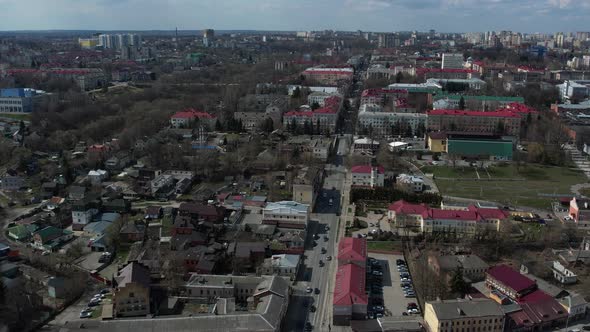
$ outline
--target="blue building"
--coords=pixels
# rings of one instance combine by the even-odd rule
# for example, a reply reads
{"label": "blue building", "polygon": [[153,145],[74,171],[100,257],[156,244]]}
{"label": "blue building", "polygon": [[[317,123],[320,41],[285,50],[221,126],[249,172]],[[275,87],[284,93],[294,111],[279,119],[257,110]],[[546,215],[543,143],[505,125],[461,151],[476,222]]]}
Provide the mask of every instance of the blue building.
{"label": "blue building", "polygon": [[44,95],[43,91],[26,88],[11,88],[9,89],[0,89],[0,113],[31,113],[35,108],[35,103]]}

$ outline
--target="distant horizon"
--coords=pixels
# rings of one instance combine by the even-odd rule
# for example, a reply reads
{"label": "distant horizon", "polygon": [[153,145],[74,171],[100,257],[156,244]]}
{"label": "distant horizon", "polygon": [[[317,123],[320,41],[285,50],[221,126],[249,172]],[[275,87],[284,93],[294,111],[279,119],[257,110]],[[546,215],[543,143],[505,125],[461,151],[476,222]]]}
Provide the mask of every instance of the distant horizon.
{"label": "distant horizon", "polygon": [[433,29],[448,33],[478,32],[507,30],[525,33],[575,32],[590,28],[590,0],[359,0],[300,0],[296,2],[288,0],[225,0],[221,1],[205,0],[50,0],[0,0],[0,31],[11,32],[26,31],[107,31],[96,27],[104,27],[111,31],[166,31],[176,28],[191,31],[195,26],[212,28],[219,31],[234,30],[238,27],[245,31],[319,31],[328,29],[338,31],[373,31],[378,32],[405,31],[426,31]]}

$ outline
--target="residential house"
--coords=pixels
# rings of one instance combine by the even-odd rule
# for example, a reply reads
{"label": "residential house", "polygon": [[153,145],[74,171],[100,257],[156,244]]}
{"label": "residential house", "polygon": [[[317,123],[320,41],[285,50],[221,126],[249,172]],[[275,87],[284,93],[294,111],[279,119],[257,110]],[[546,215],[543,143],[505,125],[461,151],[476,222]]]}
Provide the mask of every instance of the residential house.
{"label": "residential house", "polygon": [[27,225],[20,224],[15,226],[14,226],[7,229],[8,231],[8,237],[14,240],[22,242],[26,242],[30,240],[32,236],[32,233],[36,231],[38,229],[37,225],[33,224]]}
{"label": "residential house", "polygon": [[112,302],[114,306],[115,317],[145,316],[150,312],[150,287],[151,281],[149,268],[137,262],[130,262],[128,265],[121,269],[116,277],[114,277],[115,282]]}
{"label": "residential house", "polygon": [[131,222],[126,223],[121,229],[119,233],[120,237],[123,242],[133,242],[142,241],[145,239],[146,231],[146,225],[140,222]]}
{"label": "residential house", "polygon": [[11,175],[7,174],[0,178],[0,190],[9,191],[16,191],[24,187],[25,185],[25,181],[23,177],[16,175]]}
{"label": "residential house", "polygon": [[66,284],[66,280],[64,278],[60,277],[51,277],[47,282],[48,289],[48,293],[51,298],[66,299],[66,298],[68,294],[68,288]]}
{"label": "residential house", "polygon": [[88,179],[90,183],[94,186],[98,186],[104,181],[108,178],[108,173],[106,170],[102,170],[98,169],[99,170],[93,170],[89,171],[88,175]]}
{"label": "residential house", "polygon": [[175,185],[176,181],[172,175],[160,174],[150,182],[150,193],[153,197],[160,198],[168,198],[172,196],[176,189]]}
{"label": "residential house", "polygon": [[207,205],[199,203],[181,203],[179,207],[179,215],[190,216],[193,220],[198,221],[204,221],[214,223],[222,223],[224,218],[225,210],[223,207],[219,207],[212,205]]}
{"label": "residential house", "polygon": [[396,186],[402,190],[411,193],[421,193],[424,189],[424,179],[420,176],[416,176],[405,174],[400,174],[396,179]]}
{"label": "residential house", "polygon": [[84,199],[86,194],[86,187],[73,185],[69,188],[68,193],[68,200],[71,201],[79,201]]}
{"label": "residential house", "polygon": [[208,242],[208,237],[204,233],[196,231],[192,231],[191,233],[177,233],[172,236],[170,243],[171,250],[185,250],[190,247],[205,246]]}
{"label": "residential house", "polygon": [[230,244],[227,250],[228,254],[234,257],[235,264],[247,270],[253,269],[263,262],[267,255],[267,244],[262,242],[246,242],[239,241]]}
{"label": "residential house", "polygon": [[366,271],[364,266],[362,267],[356,264],[348,263],[349,264],[339,265],[336,272],[334,288],[333,303],[333,320],[332,324],[336,326],[345,326],[350,325],[350,321],[354,319],[360,320],[364,320],[367,314],[368,298],[365,289],[365,277]]}
{"label": "residential house", "polygon": [[371,188],[380,187],[384,187],[384,169],[382,166],[378,166],[374,167],[369,165],[360,165],[352,167],[351,172],[351,178],[353,186],[367,187]]}
{"label": "residential house", "polygon": [[286,228],[305,229],[309,220],[310,208],[309,204],[303,204],[293,201],[283,201],[279,202],[271,202],[262,210],[263,217],[262,224],[273,224],[280,228]]}
{"label": "residential house", "polygon": [[41,250],[54,251],[73,238],[73,233],[70,231],[58,228],[52,226],[48,226],[33,233],[33,246]]}
{"label": "residential house", "polygon": [[428,257],[428,266],[435,272],[437,276],[445,277],[448,282],[459,268],[460,269],[465,280],[470,283],[484,280],[486,271],[489,267],[489,265],[476,255],[444,255],[440,256],[435,253],[431,253]]}
{"label": "residential house", "polygon": [[470,331],[487,331],[500,332],[504,331],[504,326],[505,322],[504,313],[500,305],[492,300],[479,298],[470,300],[463,299],[426,302],[424,312],[424,321],[429,331],[433,332]]}
{"label": "residential house", "polygon": [[277,255],[273,255],[269,258],[266,258],[262,264],[258,267],[257,272],[260,275],[275,275],[288,277],[292,280],[294,280],[297,274],[299,268],[300,262],[300,255],[281,254]]}
{"label": "residential house", "polygon": [[96,239],[106,234],[108,230],[112,225],[113,224],[107,221],[97,221],[99,222],[94,222],[90,223],[84,227],[83,232],[84,230],[84,235],[91,238]]}
{"label": "residential house", "polygon": [[562,284],[573,284],[577,282],[577,275],[572,271],[568,269],[559,262],[557,261],[553,261],[551,267],[553,274],[555,280]]}
{"label": "residential house", "polygon": [[48,199],[54,196],[58,193],[59,187],[57,183],[58,182],[46,182],[42,184],[41,189],[41,197],[44,199]]}
{"label": "residential house", "polygon": [[569,214],[575,223],[576,226],[582,228],[586,228],[590,227],[590,200],[580,199],[573,197],[571,201],[570,200]]}
{"label": "residential house", "polygon": [[362,238],[350,237],[346,237],[342,238],[338,244],[338,253],[337,257],[339,266],[347,264],[355,264],[365,269],[367,257],[367,243],[366,239]]}
{"label": "residential house", "polygon": [[569,321],[572,322],[586,317],[588,312],[588,303],[581,294],[574,293],[558,300],[561,305],[565,308],[569,316]]}
{"label": "residential house", "polygon": [[293,181],[292,187],[293,193],[293,200],[298,203],[307,204],[313,209],[315,205],[318,195],[321,190],[324,177],[324,170],[317,167],[306,167],[301,169]]}
{"label": "residential house", "polygon": [[162,217],[162,207],[160,206],[149,206],[146,208],[145,219],[158,219]]}
{"label": "residential house", "polygon": [[119,153],[116,155],[111,157],[105,161],[105,168],[110,171],[116,171],[121,170],[128,166],[131,162],[131,160],[130,156],[126,153]]}
{"label": "residential house", "polygon": [[89,196],[84,199],[79,201],[73,202],[72,207],[72,226],[73,230],[78,231],[82,230],[84,226],[91,222],[94,216],[98,214],[101,203],[100,199],[90,196]]}

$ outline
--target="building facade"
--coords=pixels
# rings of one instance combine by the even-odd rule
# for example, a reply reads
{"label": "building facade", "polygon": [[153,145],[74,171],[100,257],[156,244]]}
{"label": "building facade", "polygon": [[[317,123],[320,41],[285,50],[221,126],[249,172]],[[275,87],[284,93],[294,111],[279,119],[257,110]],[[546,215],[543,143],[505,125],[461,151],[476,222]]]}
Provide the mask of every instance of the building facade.
{"label": "building facade", "polygon": [[263,217],[262,224],[274,224],[279,227],[301,229],[306,229],[309,220],[310,208],[309,204],[304,204],[293,201],[282,201],[280,202],[275,202],[269,203],[262,211]]}
{"label": "building facade", "polygon": [[484,299],[462,300],[456,300],[434,301],[425,303],[424,316],[424,320],[430,332],[476,331],[483,331],[500,332],[504,331],[504,324],[505,322],[504,313],[500,305],[493,301],[488,299]]}
{"label": "building facade", "polygon": [[513,112],[509,111],[495,111],[487,112],[454,110],[433,110],[428,112],[428,118],[427,125],[428,131],[452,131],[468,133],[498,134],[503,135],[518,136],[520,132],[521,117]]}
{"label": "building facade", "polygon": [[352,166],[351,173],[352,186],[369,187],[369,188],[382,187],[384,186],[384,167],[380,166],[373,167],[369,165]]}

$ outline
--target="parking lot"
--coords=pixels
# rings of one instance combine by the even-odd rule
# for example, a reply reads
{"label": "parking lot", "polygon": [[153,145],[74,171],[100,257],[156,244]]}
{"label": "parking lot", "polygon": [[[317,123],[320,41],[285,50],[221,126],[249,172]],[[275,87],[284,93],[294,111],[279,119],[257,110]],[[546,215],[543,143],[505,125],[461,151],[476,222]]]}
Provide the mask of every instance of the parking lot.
{"label": "parking lot", "polygon": [[[417,309],[414,314],[408,313],[409,303],[417,303],[416,297],[410,295],[406,298],[406,294],[402,288],[400,274],[398,270],[397,260],[403,260],[403,256],[399,255],[390,255],[373,253],[369,255],[378,263],[372,263],[370,258],[368,265],[367,288],[370,293],[369,304],[368,309],[369,313],[369,317],[378,317],[379,310],[371,310],[383,306],[383,315],[388,316],[395,317],[420,314],[419,307],[415,306]],[[408,271],[408,280],[405,283],[410,291],[414,288]],[[375,264],[380,267],[374,268]],[[381,271],[382,276],[379,276]]]}

